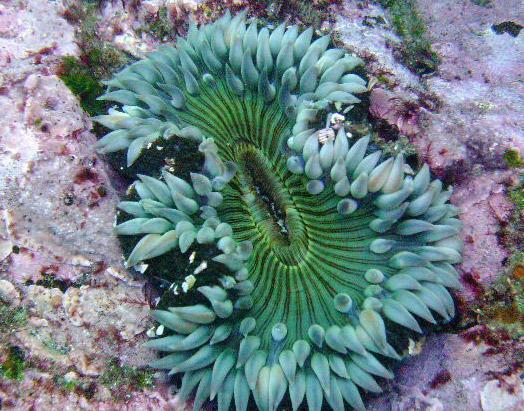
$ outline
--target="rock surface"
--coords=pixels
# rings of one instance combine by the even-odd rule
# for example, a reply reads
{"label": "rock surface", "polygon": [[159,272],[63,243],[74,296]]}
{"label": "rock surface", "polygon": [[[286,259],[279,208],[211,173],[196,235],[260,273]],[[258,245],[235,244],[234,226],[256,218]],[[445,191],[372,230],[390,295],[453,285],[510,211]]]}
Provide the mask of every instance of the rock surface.
{"label": "rock surface", "polygon": [[[156,354],[141,346],[152,323],[148,317],[149,302],[142,278],[124,270],[117,240],[112,231],[115,207],[122,185],[91,148],[96,138],[90,131],[92,124],[74,96],[56,75],[61,57],[81,53],[75,42],[75,26],[63,18],[68,2],[32,0],[5,0],[0,5],[0,127],[0,299],[11,312],[23,308],[26,318],[0,334],[0,364],[8,357],[8,347],[15,346],[25,353],[26,369],[20,382],[0,378],[0,408],[5,409],[29,409],[174,410],[183,408],[162,375],[150,375],[156,385],[139,386],[130,379],[122,385],[126,395],[114,396],[119,392],[112,383],[103,384],[112,360],[125,367],[144,367]],[[420,77],[401,64],[395,51],[402,39],[394,34],[383,9],[371,2],[343,1],[334,24],[347,48],[366,60],[369,76],[388,78],[388,85],[377,84],[371,95],[371,114],[407,136],[436,175],[456,186],[452,201],[463,209],[465,250],[462,268],[464,290],[456,297],[467,305],[479,298],[479,289],[488,288],[502,276],[509,254],[499,235],[513,213],[506,186],[518,173],[507,169],[501,157],[509,147],[524,151],[524,35],[496,34],[491,26],[508,20],[524,26],[524,6],[519,0],[491,1],[489,8],[478,6],[473,1],[457,2],[450,0],[416,2],[427,25],[430,40],[441,59],[437,74]],[[524,341],[498,336],[479,325],[465,330],[451,328],[439,335],[430,335],[396,371],[396,377],[381,396],[369,398],[369,410],[524,410],[522,380]],[[137,30],[165,1],[144,1],[138,10],[127,1],[105,1],[101,10],[101,33],[105,40],[138,57],[159,43],[146,33],[137,34]],[[181,19],[197,5],[191,1],[168,1],[171,12]]]}

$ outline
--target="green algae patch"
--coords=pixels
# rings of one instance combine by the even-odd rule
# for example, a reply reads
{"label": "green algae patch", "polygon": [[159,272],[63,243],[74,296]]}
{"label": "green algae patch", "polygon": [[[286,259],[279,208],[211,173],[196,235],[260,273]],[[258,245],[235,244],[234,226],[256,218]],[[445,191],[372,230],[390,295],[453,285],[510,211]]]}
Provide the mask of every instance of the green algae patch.
{"label": "green algae patch", "polygon": [[133,366],[120,364],[119,359],[113,358],[108,363],[107,367],[98,379],[100,383],[111,390],[118,399],[125,399],[130,392],[149,388],[153,387],[153,374],[151,371],[143,370]]}
{"label": "green algae patch", "polygon": [[174,27],[169,17],[168,12],[166,7],[160,7],[157,20],[150,24],[148,28],[151,33],[155,35],[158,39],[162,40],[173,36]]}
{"label": "green algae patch", "polygon": [[76,34],[77,43],[82,53],[79,57],[69,56],[64,57],[58,69],[58,75],[66,85],[78,99],[83,109],[90,115],[97,115],[107,110],[107,103],[95,99],[105,90],[101,80],[110,78],[113,73],[129,61],[128,55],[100,38],[98,31],[98,6],[92,2],[83,4],[74,4],[64,12],[64,16],[68,21],[79,25]]}
{"label": "green algae patch", "polygon": [[74,57],[68,56],[63,59],[60,71],[59,76],[66,85],[79,100],[82,107],[85,111],[91,115],[95,115],[102,112],[106,109],[106,104],[101,101],[97,101],[96,99],[104,89],[103,85],[93,76],[88,67],[83,64],[80,60]]}
{"label": "green algae patch", "polygon": [[510,197],[512,201],[516,206],[519,210],[524,210],[524,188],[522,187],[510,191]]}
{"label": "green algae patch", "polygon": [[524,187],[521,182],[520,186],[515,187],[507,193],[514,206],[513,214],[503,229],[503,242],[510,254],[509,258],[505,266],[504,275],[482,295],[481,301],[473,310],[479,324],[483,324],[494,330],[505,330],[511,338],[517,338],[524,335],[524,257],[522,235],[524,228]]}
{"label": "green algae patch", "polygon": [[519,185],[509,190],[508,195],[515,207],[512,215],[508,223],[504,228],[504,235],[503,235],[506,246],[513,256],[513,261],[518,260],[518,256],[522,255],[521,261],[524,263],[524,255],[521,250],[523,249],[524,243],[522,237],[522,233],[524,229],[524,185],[522,181]]}
{"label": "green algae patch", "polygon": [[10,307],[6,305],[0,305],[0,331],[2,334],[10,332],[20,327],[24,326],[27,322],[27,310],[23,307]]}
{"label": "green algae patch", "polygon": [[8,349],[7,359],[0,366],[0,377],[10,380],[21,381],[25,378],[24,377],[25,363],[24,354],[20,348],[11,345]]}
{"label": "green algae patch", "polygon": [[426,26],[418,11],[417,12],[414,0],[380,0],[379,3],[388,10],[395,30],[403,39],[403,43],[401,50],[403,62],[413,71],[419,74],[429,74],[436,71],[440,60],[437,54],[432,50],[431,43],[426,35]]}
{"label": "green algae patch", "polygon": [[159,8],[156,18],[152,21],[142,26],[135,30],[138,35],[140,35],[143,33],[149,34],[161,41],[174,40],[177,34],[175,26],[169,15],[168,9],[164,6]]}
{"label": "green algae patch", "polygon": [[341,0],[318,0],[314,2],[307,0],[245,0],[241,1],[227,0],[206,0],[199,4],[197,10],[197,15],[200,21],[210,22],[215,20],[227,10],[235,13],[246,8],[249,10],[249,14],[259,18],[261,24],[280,24],[283,20],[290,19],[306,26],[310,26],[319,30],[324,22],[332,22],[334,18],[332,11],[329,6],[339,4]]}
{"label": "green algae patch", "polygon": [[323,22],[331,20],[332,17],[328,8],[329,5],[339,3],[338,1],[326,0],[321,0],[314,2],[303,0],[288,1],[284,0],[277,0],[269,2],[273,12],[275,13],[280,22],[285,15],[290,15],[297,18],[307,26],[311,26],[318,29],[322,26]]}
{"label": "green algae patch", "polygon": [[509,168],[520,168],[524,167],[524,160],[523,160],[519,149],[515,148],[511,148],[507,150],[506,151],[503,157],[506,164]]}
{"label": "green algae patch", "polygon": [[514,265],[510,275],[505,276],[486,293],[484,303],[477,311],[482,323],[493,329],[505,329],[512,338],[517,338],[524,335],[524,275],[522,274],[524,267],[519,263]]}
{"label": "green algae patch", "polygon": [[77,389],[81,387],[82,383],[76,380],[70,380],[66,381],[63,377],[61,377],[57,379],[60,386],[66,391],[73,392],[77,390]]}

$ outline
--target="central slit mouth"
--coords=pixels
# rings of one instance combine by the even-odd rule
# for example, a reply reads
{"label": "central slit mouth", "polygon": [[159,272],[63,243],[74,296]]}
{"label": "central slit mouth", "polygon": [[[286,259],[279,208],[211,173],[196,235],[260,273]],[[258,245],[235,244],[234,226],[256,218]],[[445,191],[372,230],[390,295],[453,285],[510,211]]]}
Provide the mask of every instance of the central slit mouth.
{"label": "central slit mouth", "polygon": [[246,158],[245,168],[247,172],[246,177],[251,180],[250,184],[253,190],[256,194],[256,200],[261,207],[269,214],[274,227],[274,231],[280,234],[285,241],[289,244],[289,230],[287,222],[286,211],[285,206],[279,201],[274,189],[264,174],[260,172],[262,168],[257,166],[256,162],[249,161],[251,156],[247,155]]}
{"label": "central slit mouth", "polygon": [[237,157],[241,172],[241,186],[247,201],[253,209],[253,214],[257,222],[264,226],[266,230],[273,240],[277,241],[282,245],[290,246],[292,239],[292,233],[290,227],[288,215],[289,208],[292,204],[291,200],[287,194],[277,175],[275,175],[269,162],[254,146],[246,145],[239,148]]}

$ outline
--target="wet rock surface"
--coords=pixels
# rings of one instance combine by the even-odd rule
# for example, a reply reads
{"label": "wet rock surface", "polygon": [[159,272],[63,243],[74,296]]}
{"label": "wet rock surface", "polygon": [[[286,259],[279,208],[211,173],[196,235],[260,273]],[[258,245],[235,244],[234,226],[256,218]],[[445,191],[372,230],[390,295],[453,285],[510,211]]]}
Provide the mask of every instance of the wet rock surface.
{"label": "wet rock surface", "polygon": [[523,348],[522,343],[491,352],[492,347],[482,342],[472,340],[466,336],[444,334],[429,337],[425,343],[422,352],[404,363],[396,372],[395,380],[388,395],[384,395],[369,402],[369,410],[406,410],[410,409],[421,410],[519,410],[524,404],[522,385],[518,373],[501,368],[501,363],[510,364],[516,360],[516,350]]}
{"label": "wet rock surface", "polygon": [[[23,354],[24,374],[15,380],[0,377],[1,409],[73,410],[82,409],[114,410],[119,409],[183,409],[172,394],[171,382],[144,367],[156,354],[141,346],[151,325],[143,277],[125,270],[113,227],[115,206],[125,185],[91,147],[96,140],[89,117],[57,74],[62,57],[81,55],[74,36],[78,23],[67,16],[68,2],[25,0],[7,0],[0,4],[0,206],[0,297],[1,301],[0,364],[5,362],[15,349]],[[510,147],[524,152],[524,33],[517,28],[523,24],[524,8],[520,1],[490,1],[486,8],[471,2],[417,0],[416,4],[427,27],[427,36],[441,60],[436,73],[419,75],[407,68],[396,53],[403,41],[393,30],[387,10],[371,2],[343,1],[337,11],[335,26],[343,45],[366,60],[369,77],[376,80],[370,96],[370,119],[387,125],[395,136],[407,135],[422,160],[427,161],[436,175],[456,187],[452,201],[461,207],[465,247],[462,271],[464,289],[456,295],[461,306],[474,305],[506,273],[510,252],[500,235],[515,211],[506,193],[520,170],[508,169],[502,157]],[[394,381],[387,385],[384,394],[368,399],[369,410],[524,410],[524,397],[520,375],[524,368],[523,338],[490,330],[469,313],[439,334],[430,335],[413,349],[411,358],[399,365]],[[171,15],[183,20],[196,6],[196,1],[145,1],[140,8],[134,2],[106,1],[99,10],[102,39],[137,58],[158,45],[158,39],[139,29],[165,4]],[[115,367],[126,377],[117,381]]]}

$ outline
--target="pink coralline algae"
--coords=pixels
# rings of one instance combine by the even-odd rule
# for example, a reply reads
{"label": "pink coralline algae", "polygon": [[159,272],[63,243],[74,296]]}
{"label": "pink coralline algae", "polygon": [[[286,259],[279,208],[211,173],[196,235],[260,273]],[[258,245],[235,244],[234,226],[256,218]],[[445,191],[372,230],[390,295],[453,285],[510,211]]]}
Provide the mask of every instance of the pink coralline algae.
{"label": "pink coralline algae", "polygon": [[[462,269],[466,276],[470,276],[483,286],[488,287],[498,278],[504,269],[504,264],[509,255],[508,251],[504,247],[498,235],[500,224],[507,222],[513,208],[507,197],[503,195],[504,191],[504,185],[510,174],[509,172],[492,172],[465,182],[457,187],[453,198],[454,203],[461,208],[461,219],[465,224],[462,234],[465,245],[464,252],[465,257],[462,265]],[[462,296],[471,301],[476,297],[476,290],[470,288],[466,281]]]}
{"label": "pink coralline algae", "polygon": [[411,137],[416,135],[419,131],[419,116],[420,106],[415,102],[403,100],[394,93],[381,88],[376,88],[371,91],[370,98],[370,112],[373,117],[385,121],[391,126],[396,127],[400,133]]}

